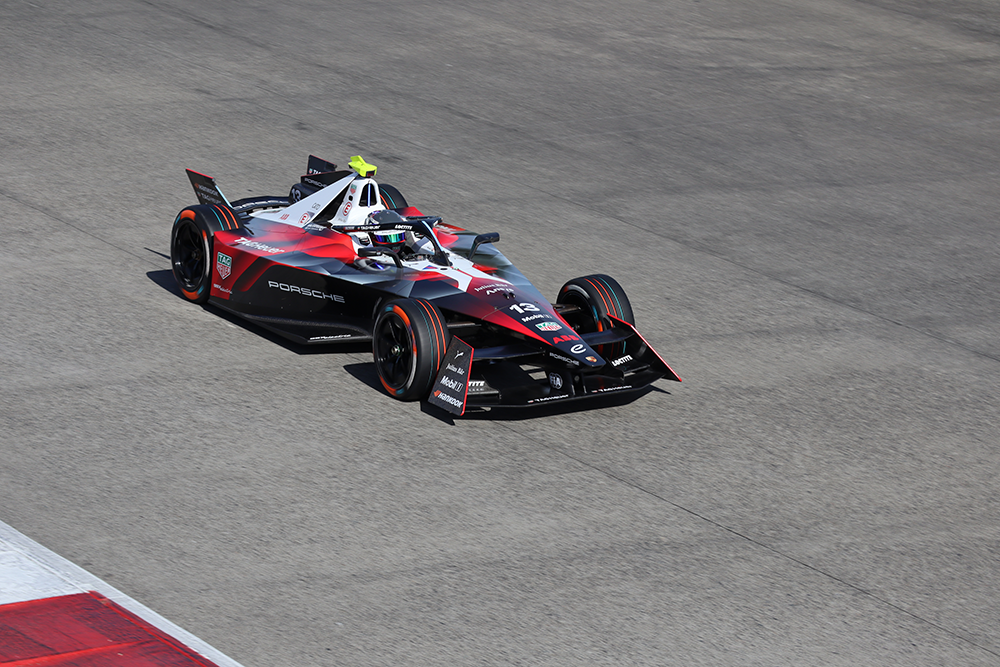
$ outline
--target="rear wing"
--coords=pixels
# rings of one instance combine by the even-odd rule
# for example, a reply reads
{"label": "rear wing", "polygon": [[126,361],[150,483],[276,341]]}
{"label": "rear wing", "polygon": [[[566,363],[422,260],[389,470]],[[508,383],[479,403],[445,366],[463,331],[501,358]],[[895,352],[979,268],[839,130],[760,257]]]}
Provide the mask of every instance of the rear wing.
{"label": "rear wing", "polygon": [[310,154],[307,165],[307,174],[316,174],[326,172],[332,172],[337,171],[337,165],[331,162],[322,159]]}
{"label": "rear wing", "polygon": [[205,175],[191,170],[187,168],[186,172],[193,187],[200,203],[206,205],[222,205],[232,209],[232,207],[228,200],[223,194],[216,184],[214,178]]}
{"label": "rear wing", "polygon": [[351,171],[337,171],[337,165],[331,162],[321,159],[314,155],[310,155],[308,160],[307,169],[307,173],[301,177],[300,182],[317,189],[321,189],[338,181],[346,176],[351,174]]}

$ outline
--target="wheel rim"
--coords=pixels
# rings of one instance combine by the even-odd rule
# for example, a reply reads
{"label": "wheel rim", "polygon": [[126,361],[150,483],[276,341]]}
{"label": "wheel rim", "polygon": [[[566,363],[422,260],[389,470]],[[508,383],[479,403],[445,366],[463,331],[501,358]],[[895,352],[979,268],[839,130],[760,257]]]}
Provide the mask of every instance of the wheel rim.
{"label": "wheel rim", "polygon": [[394,390],[404,389],[412,373],[414,358],[413,346],[408,328],[402,319],[393,311],[385,317],[380,325],[375,342],[379,373],[386,385]]}
{"label": "wheel rim", "polygon": [[175,237],[173,250],[175,271],[186,289],[193,290],[198,287],[204,274],[206,260],[202,237],[195,225],[185,221],[179,228]]}
{"label": "wheel rim", "polygon": [[600,322],[596,309],[591,301],[584,293],[573,290],[568,290],[563,297],[562,302],[568,305],[576,306],[580,308],[580,312],[576,314],[574,318],[578,324],[577,331],[584,333],[590,333],[600,330]]}

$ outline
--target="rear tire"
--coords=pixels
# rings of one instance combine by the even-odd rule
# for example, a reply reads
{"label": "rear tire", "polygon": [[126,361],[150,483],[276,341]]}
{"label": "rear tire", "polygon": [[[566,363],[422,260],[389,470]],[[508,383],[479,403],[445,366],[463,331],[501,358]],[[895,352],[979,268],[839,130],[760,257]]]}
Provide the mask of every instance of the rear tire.
{"label": "rear tire", "polygon": [[203,303],[208,300],[211,290],[211,280],[213,232],[201,212],[193,208],[189,208],[182,211],[176,219],[172,230],[170,247],[173,274],[184,298],[194,303]]}
{"label": "rear tire", "polygon": [[382,306],[376,319],[373,331],[373,356],[381,383],[388,393],[399,400],[410,401],[424,398],[429,394],[450,341],[450,333],[440,312],[434,304],[423,299],[405,299],[392,300]]}
{"label": "rear tire", "polygon": [[406,208],[408,205],[405,199],[398,189],[390,185],[379,184],[380,198],[385,207],[391,209],[399,209]]}

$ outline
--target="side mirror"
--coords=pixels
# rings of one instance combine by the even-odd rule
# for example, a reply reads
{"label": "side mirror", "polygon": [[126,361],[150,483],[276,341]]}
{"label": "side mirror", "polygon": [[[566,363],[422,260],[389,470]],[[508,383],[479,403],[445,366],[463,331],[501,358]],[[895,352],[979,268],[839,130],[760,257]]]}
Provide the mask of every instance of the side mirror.
{"label": "side mirror", "polygon": [[500,236],[498,232],[491,232],[478,235],[475,238],[470,251],[468,257],[471,260],[480,245],[484,243],[496,243],[500,241]]}
{"label": "side mirror", "polygon": [[396,267],[401,269],[403,266],[398,254],[390,248],[386,248],[374,246],[366,246],[368,247],[363,247],[358,250],[358,255],[365,258],[389,255],[392,258]]}

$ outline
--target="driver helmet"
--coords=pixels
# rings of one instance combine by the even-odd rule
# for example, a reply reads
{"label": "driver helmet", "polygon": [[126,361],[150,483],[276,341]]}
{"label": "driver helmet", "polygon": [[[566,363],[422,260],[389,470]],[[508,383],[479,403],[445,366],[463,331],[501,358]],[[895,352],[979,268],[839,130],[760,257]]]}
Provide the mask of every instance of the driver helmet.
{"label": "driver helmet", "polygon": [[[397,251],[401,249],[406,240],[404,230],[376,230],[368,233],[374,246],[385,247]],[[403,223],[404,218],[394,211],[388,210],[380,210],[369,215],[365,223],[367,224]]]}

